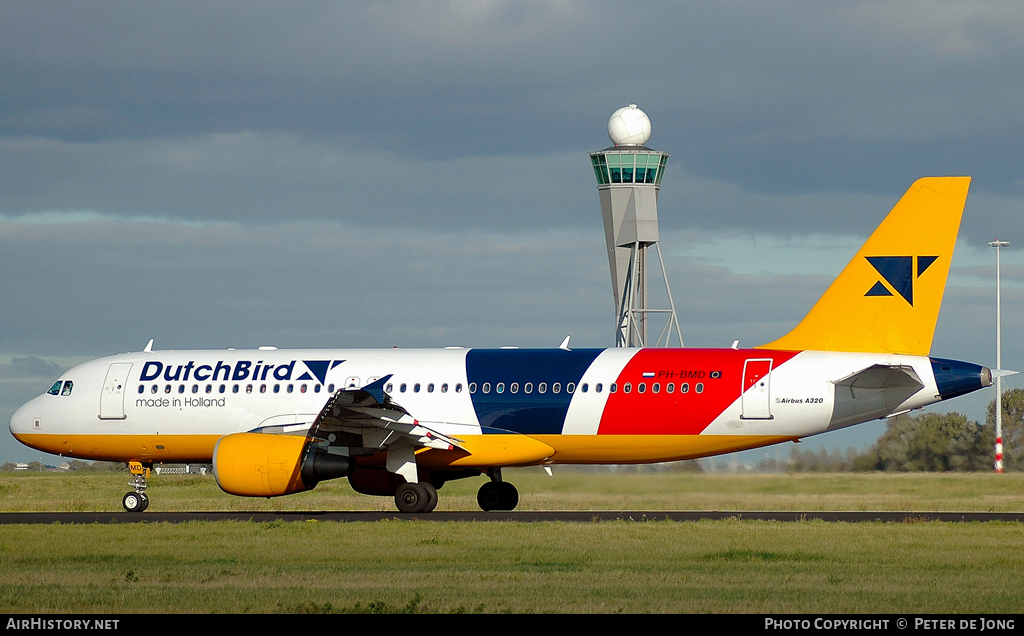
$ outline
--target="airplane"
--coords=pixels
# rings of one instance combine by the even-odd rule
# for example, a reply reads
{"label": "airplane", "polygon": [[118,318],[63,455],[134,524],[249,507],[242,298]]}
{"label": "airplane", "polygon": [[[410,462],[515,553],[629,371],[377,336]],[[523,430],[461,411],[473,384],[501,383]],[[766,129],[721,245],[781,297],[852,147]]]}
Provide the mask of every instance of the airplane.
{"label": "airplane", "polygon": [[392,497],[401,513],[428,513],[438,504],[437,490],[450,480],[487,476],[476,497],[482,510],[513,510],[519,503],[518,489],[502,479],[502,468],[564,464],[635,464],[698,458],[790,441],[876,419],[890,417],[992,385],[993,372],[977,364],[930,357],[931,344],[971,178],[933,177],[916,181],[801,322],[785,336],[756,348],[570,348],[568,337],[559,348],[327,350],[234,350],[162,351],[151,348],[90,361],[65,372],[45,393],[22,406],[9,421],[13,437],[35,449],[67,457],[128,463],[134,478],[121,503],[128,512],[142,512],[150,505],[145,486],[154,463],[211,463],[219,487],[236,496],[275,497],[313,489],[321,481],[345,477],[358,493]]}

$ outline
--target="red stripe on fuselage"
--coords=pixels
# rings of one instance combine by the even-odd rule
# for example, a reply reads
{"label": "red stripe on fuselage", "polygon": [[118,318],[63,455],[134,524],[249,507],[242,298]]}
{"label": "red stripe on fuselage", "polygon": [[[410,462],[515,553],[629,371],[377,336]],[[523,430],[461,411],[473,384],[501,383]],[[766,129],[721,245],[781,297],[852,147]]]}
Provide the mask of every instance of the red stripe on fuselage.
{"label": "red stripe on fuselage", "polygon": [[[616,380],[617,392],[609,394],[597,434],[620,435],[654,434],[667,435],[698,435],[717,417],[740,396],[743,389],[743,366],[747,359],[773,359],[773,370],[797,354],[792,351],[710,349],[641,349],[627,364]],[[672,393],[668,392],[669,383],[674,385]],[[697,392],[698,384],[702,385],[702,392]],[[644,384],[644,391],[640,392],[640,384]],[[682,392],[684,382],[688,391]],[[657,382],[659,391],[653,391]],[[626,392],[627,383],[631,391]]]}

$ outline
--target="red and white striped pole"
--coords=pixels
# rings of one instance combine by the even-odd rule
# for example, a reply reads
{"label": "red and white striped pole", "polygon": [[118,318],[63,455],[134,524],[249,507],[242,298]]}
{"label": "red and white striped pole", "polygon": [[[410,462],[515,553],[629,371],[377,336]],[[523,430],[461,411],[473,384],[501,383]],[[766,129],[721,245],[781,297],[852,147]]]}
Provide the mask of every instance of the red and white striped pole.
{"label": "red and white striped pole", "polygon": [[1003,473],[1003,454],[1001,416],[1001,378],[1002,374],[1001,361],[1001,305],[1000,282],[1000,249],[1009,245],[1009,242],[995,240],[987,244],[996,248],[997,256],[997,298],[997,326],[996,333],[997,337],[996,384],[997,395],[995,409],[996,438],[995,453],[995,473]]}

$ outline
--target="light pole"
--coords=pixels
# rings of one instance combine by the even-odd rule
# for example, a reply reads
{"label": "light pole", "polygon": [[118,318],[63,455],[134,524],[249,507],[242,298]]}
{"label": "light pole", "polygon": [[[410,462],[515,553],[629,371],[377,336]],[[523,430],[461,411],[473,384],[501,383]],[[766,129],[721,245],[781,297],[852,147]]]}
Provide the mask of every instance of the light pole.
{"label": "light pole", "polygon": [[996,434],[995,453],[995,472],[1003,474],[1003,453],[1001,415],[1001,378],[1002,374],[1001,359],[1001,303],[1000,280],[1000,252],[1001,248],[1009,246],[1009,242],[996,239],[986,244],[995,248],[997,256],[996,281],[996,305],[997,313],[996,328],[997,342],[996,379],[996,389],[997,393],[995,413]]}

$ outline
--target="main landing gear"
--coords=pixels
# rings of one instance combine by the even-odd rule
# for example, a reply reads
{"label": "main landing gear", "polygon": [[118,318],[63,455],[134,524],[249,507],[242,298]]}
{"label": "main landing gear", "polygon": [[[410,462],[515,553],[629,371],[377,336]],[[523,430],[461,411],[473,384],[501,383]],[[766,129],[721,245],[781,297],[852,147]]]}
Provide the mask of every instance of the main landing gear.
{"label": "main landing gear", "polygon": [[133,461],[128,463],[130,472],[133,474],[133,479],[128,483],[134,488],[134,492],[130,492],[124,495],[121,503],[127,512],[143,512],[149,507],[149,499],[145,492],[147,485],[147,480],[150,470],[149,466],[143,467],[142,463]]}
{"label": "main landing gear", "polygon": [[508,482],[502,482],[500,467],[487,472],[492,480],[481,486],[478,492],[477,501],[481,509],[485,511],[498,510],[511,511],[517,507],[519,500],[519,494],[515,486]]}
{"label": "main landing gear", "polygon": [[427,513],[434,510],[438,501],[438,496],[435,487],[428,482],[419,482],[417,483],[406,483],[399,486],[395,493],[395,502],[399,511],[405,513]]}
{"label": "main landing gear", "polygon": [[[481,509],[485,511],[511,511],[517,507],[519,500],[519,494],[515,486],[510,483],[501,481],[501,469],[493,469],[486,472],[491,479],[481,486],[477,495],[477,501]],[[429,481],[405,482],[398,486],[394,493],[394,501],[400,513],[428,513],[434,510],[438,501],[437,489]]]}

